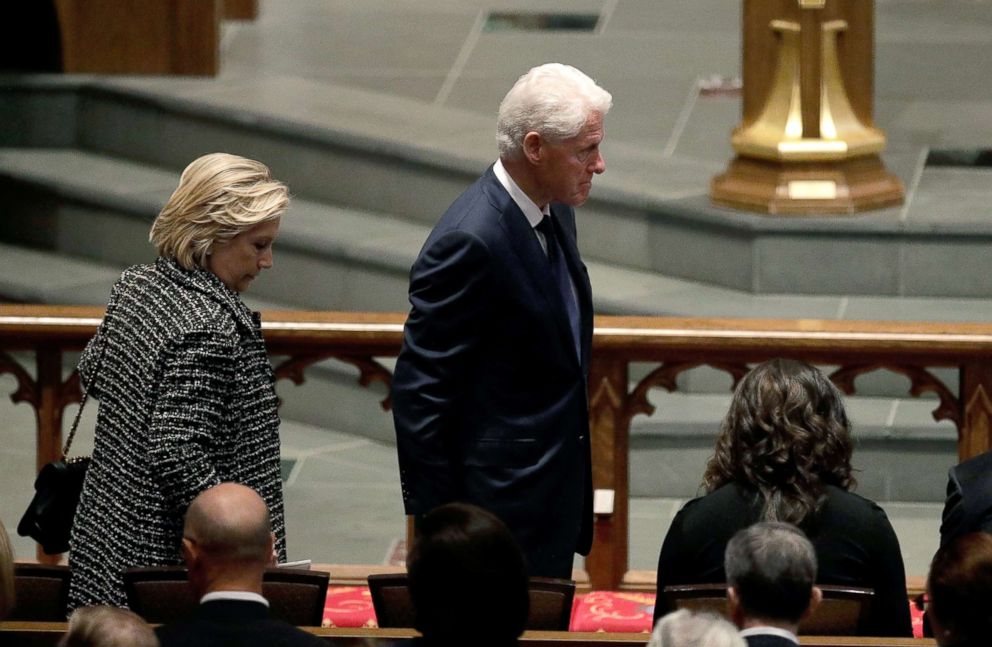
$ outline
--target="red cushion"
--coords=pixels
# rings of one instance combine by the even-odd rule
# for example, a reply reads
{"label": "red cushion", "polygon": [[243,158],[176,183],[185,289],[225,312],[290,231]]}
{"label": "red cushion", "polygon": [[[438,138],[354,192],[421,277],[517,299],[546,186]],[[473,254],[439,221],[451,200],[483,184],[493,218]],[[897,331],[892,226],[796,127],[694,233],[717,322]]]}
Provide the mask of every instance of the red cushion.
{"label": "red cushion", "polygon": [[[655,598],[653,594],[641,593],[596,591],[575,597],[570,626],[571,631],[627,632],[631,633],[650,632]],[[326,627],[378,627],[368,588],[363,586],[328,587],[322,625]]]}
{"label": "red cushion", "polygon": [[[646,593],[597,591],[588,594],[576,595],[570,625],[570,631],[646,633],[651,631],[655,594]],[[357,627],[374,628],[378,626],[368,588],[364,586],[328,587],[322,624],[326,627]],[[910,602],[914,637],[922,637],[922,613]]]}
{"label": "red cushion", "polygon": [[914,638],[923,638],[923,622],[924,612],[917,609],[913,602],[909,602],[910,613],[911,615],[912,629]]}
{"label": "red cushion", "polygon": [[569,631],[586,631],[644,633],[651,632],[655,598],[654,594],[646,593],[601,591],[595,591],[590,593],[576,596]]}
{"label": "red cushion", "polygon": [[368,586],[340,586],[338,587],[328,587],[323,616],[322,627],[360,627],[373,628],[378,627]]}

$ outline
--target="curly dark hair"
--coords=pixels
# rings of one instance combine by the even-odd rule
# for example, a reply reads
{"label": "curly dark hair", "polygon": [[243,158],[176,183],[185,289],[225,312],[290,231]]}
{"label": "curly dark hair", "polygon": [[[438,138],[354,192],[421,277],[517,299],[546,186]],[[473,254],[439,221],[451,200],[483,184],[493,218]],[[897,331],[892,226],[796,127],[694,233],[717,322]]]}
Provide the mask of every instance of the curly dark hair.
{"label": "curly dark hair", "polygon": [[708,463],[702,485],[709,493],[732,481],[758,491],[762,504],[761,519],[767,521],[783,521],[802,526],[823,503],[827,484],[847,489],[855,485],[851,467],[852,445],[848,421],[840,392],[818,369],[802,361],[781,358],[767,361],[753,368],[741,381],[736,388],[712,457]]}

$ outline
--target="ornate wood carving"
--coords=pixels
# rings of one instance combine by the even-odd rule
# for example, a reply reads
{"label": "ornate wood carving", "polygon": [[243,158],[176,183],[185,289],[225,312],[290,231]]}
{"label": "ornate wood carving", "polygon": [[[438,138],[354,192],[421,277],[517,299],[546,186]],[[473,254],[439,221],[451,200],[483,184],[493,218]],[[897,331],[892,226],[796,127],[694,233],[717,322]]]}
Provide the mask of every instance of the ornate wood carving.
{"label": "ornate wood carving", "polygon": [[847,366],[836,370],[828,377],[846,394],[851,395],[856,392],[855,380],[858,376],[878,370],[885,369],[909,378],[911,382],[910,394],[915,397],[919,397],[928,392],[935,393],[939,399],[939,404],[932,413],[934,421],[951,420],[960,432],[962,421],[958,399],[942,381],[925,369],[918,366],[879,363]]}
{"label": "ornate wood carving", "polygon": [[660,387],[670,392],[678,391],[677,378],[683,372],[702,366],[707,366],[730,374],[732,378],[732,389],[748,371],[749,367],[743,363],[713,362],[665,362],[645,376],[635,387],[628,398],[626,408],[627,424],[637,414],[651,415],[656,408],[648,401],[648,394],[651,388]]}
{"label": "ornate wood carving", "polygon": [[277,379],[288,379],[296,385],[301,385],[305,380],[304,370],[318,362],[330,359],[334,359],[356,367],[360,373],[357,381],[361,387],[368,387],[374,382],[380,382],[386,386],[388,395],[379,402],[383,410],[389,410],[391,406],[391,397],[388,393],[391,386],[392,375],[390,371],[372,356],[355,356],[336,353],[314,353],[291,356],[273,369]]}
{"label": "ornate wood carving", "polygon": [[989,398],[992,391],[992,362],[983,362],[979,360],[962,364],[960,371],[960,401],[963,405],[962,409],[963,423],[960,427],[958,447],[960,460],[964,460],[992,450],[992,403]]}
{"label": "ornate wood carving", "polygon": [[590,369],[590,435],[593,489],[613,491],[613,510],[595,512],[592,548],[585,561],[592,588],[616,589],[628,569],[628,547],[629,437],[629,423],[625,411],[628,364],[625,358],[610,356],[598,357],[594,354]]}
{"label": "ornate wood carving", "polygon": [[[932,391],[941,399],[934,418],[954,420],[959,428],[959,452],[962,459],[992,448],[992,325],[930,322],[890,322],[632,317],[597,317],[590,380],[590,432],[593,454],[593,486],[615,490],[614,509],[596,516],[593,551],[585,562],[593,588],[619,589],[627,569],[629,473],[628,456],[629,423],[633,414],[653,412],[646,393],[654,386],[676,391],[678,374],[704,364],[729,373],[736,383],[748,370],[748,364],[779,356],[798,357],[817,363],[843,366],[832,377],[844,391],[853,392],[855,376],[885,367],[910,378],[913,396]],[[50,461],[60,450],[62,409],[78,396],[78,375],[62,376],[62,353],[82,348],[95,332],[104,308],[2,304],[0,308],[0,373],[13,375],[18,382],[13,400],[32,404],[38,418],[38,463]],[[283,359],[276,370],[278,378],[302,383],[307,367],[323,359],[334,358],[359,368],[358,384],[391,383],[391,373],[375,358],[394,357],[400,350],[404,314],[395,313],[271,312],[263,313],[263,329],[269,353]],[[955,399],[950,389],[927,370],[935,366],[960,367],[960,396]],[[661,364],[629,392],[628,365],[647,361]],[[37,380],[7,353],[18,351],[34,352],[39,371]]]}
{"label": "ornate wood carving", "polygon": [[17,382],[17,388],[10,396],[11,400],[14,404],[25,402],[32,405],[32,407],[37,408],[38,397],[36,384],[34,378],[10,355],[4,352],[0,351],[0,375],[7,374],[12,374],[15,378]]}
{"label": "ornate wood carving", "polygon": [[82,398],[82,391],[78,371],[74,370],[63,382],[60,391],[59,404],[63,409],[69,405],[80,402]]}

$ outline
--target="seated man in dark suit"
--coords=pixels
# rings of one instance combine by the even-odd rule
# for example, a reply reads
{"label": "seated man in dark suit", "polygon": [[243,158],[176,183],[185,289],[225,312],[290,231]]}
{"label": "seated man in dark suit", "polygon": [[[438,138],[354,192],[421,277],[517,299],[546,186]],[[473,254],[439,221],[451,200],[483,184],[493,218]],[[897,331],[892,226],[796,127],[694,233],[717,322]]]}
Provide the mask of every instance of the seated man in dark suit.
{"label": "seated man in dark suit", "polygon": [[815,550],[804,534],[793,525],[776,522],[761,522],[737,532],[729,542],[725,551],[725,570],[728,581],[728,605],[732,619],[738,626],[749,647],[795,647],[798,643],[797,633],[799,622],[818,606],[822,598],[822,592],[814,585],[817,569]]}
{"label": "seated man in dark suit", "polygon": [[268,616],[268,603],[262,595],[263,574],[267,567],[274,564],[274,541],[267,505],[254,490],[240,484],[222,483],[203,492],[193,500],[186,513],[182,551],[189,573],[189,584],[201,601],[198,610],[186,621],[160,627],[157,632],[162,647],[179,646],[189,647],[222,645],[229,647],[265,645],[293,647],[319,647],[325,644],[320,639],[296,627]]}
{"label": "seated man in dark suit", "polygon": [[941,536],[940,545],[945,546],[955,538],[975,531],[992,532],[992,452],[988,452],[972,458],[950,468],[947,489],[947,493],[940,532]]}

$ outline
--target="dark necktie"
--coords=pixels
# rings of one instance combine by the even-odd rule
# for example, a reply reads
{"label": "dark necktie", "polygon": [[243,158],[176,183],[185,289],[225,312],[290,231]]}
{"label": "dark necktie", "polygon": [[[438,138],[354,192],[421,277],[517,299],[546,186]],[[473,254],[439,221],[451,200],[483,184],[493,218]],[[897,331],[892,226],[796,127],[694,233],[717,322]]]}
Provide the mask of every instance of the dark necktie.
{"label": "dark necktie", "polygon": [[579,330],[580,324],[578,308],[565,258],[558,241],[555,224],[550,215],[545,215],[536,228],[543,234],[546,242],[547,254],[554,283],[560,295],[568,317],[577,356],[581,359],[580,340]]}

